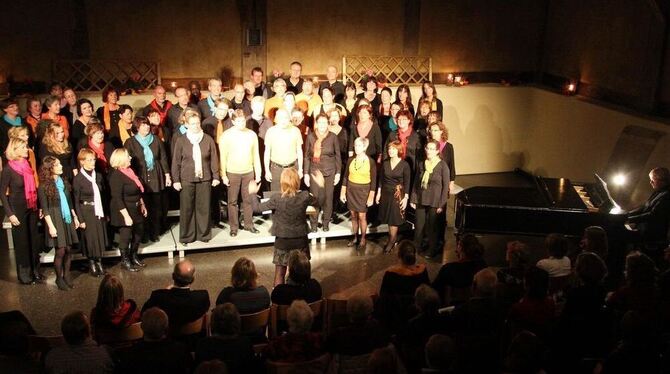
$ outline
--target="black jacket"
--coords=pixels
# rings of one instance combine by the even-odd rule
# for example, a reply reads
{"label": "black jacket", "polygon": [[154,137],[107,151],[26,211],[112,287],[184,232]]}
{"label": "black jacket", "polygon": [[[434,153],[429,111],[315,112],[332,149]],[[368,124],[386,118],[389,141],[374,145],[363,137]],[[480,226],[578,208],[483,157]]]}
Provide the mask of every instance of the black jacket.
{"label": "black jacket", "polygon": [[670,223],[670,189],[666,189],[655,191],[642,206],[630,212],[628,218],[629,222],[635,223],[645,243],[653,242],[667,243],[668,239],[668,230]]}
{"label": "black jacket", "polygon": [[200,318],[209,310],[210,304],[209,294],[207,290],[192,290],[189,288],[172,288],[170,289],[160,289],[152,291],[151,295],[142,308],[142,312],[152,307],[158,307],[164,311],[168,316],[170,326],[179,326],[196,320]]}

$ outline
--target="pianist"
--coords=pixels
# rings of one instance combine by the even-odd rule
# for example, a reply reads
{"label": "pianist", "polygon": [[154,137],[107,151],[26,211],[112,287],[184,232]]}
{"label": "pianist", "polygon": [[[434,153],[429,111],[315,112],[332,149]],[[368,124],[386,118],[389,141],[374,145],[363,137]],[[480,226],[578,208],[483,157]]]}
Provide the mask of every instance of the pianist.
{"label": "pianist", "polygon": [[629,223],[633,223],[638,231],[645,249],[654,257],[660,256],[660,251],[668,246],[668,229],[670,221],[670,173],[668,169],[663,167],[656,167],[649,174],[650,181],[653,191],[651,195],[644,204],[636,209],[631,211],[628,216]]}

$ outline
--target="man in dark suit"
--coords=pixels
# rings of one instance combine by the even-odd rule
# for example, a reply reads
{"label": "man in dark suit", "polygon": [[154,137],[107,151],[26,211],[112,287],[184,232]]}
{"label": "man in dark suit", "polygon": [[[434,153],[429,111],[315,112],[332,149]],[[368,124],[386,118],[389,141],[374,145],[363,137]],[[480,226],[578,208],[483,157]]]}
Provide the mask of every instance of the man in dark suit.
{"label": "man in dark suit", "polygon": [[195,267],[190,261],[186,260],[176,263],[172,276],[174,284],[166,289],[153,290],[151,295],[142,308],[142,312],[152,307],[158,307],[164,311],[169,316],[169,322],[171,326],[180,326],[186,323],[194,321],[200,318],[209,310],[210,304],[210,298],[207,290],[191,290],[190,286],[194,280]]}
{"label": "man in dark suit", "polygon": [[670,172],[667,168],[661,167],[656,167],[649,174],[650,181],[653,191],[651,195],[643,205],[629,212],[628,218],[628,222],[634,224],[640,235],[645,248],[654,256],[660,255],[660,251],[668,246],[668,230],[670,223]]}

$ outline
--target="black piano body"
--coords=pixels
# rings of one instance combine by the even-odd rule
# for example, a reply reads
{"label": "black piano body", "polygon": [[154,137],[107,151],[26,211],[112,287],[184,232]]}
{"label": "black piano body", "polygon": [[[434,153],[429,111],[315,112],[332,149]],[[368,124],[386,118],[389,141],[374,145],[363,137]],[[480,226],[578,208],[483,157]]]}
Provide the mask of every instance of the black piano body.
{"label": "black piano body", "polygon": [[455,232],[457,236],[467,233],[513,235],[545,236],[551,233],[560,233],[568,237],[577,238],[581,237],[585,228],[589,226],[600,226],[605,229],[610,240],[626,237],[626,212],[622,211],[612,199],[605,182],[596,175],[596,182],[592,184],[574,184],[567,178],[546,178],[532,175],[517,169],[515,173],[528,180],[527,187],[499,187],[479,186],[468,188],[457,194],[455,208]]}

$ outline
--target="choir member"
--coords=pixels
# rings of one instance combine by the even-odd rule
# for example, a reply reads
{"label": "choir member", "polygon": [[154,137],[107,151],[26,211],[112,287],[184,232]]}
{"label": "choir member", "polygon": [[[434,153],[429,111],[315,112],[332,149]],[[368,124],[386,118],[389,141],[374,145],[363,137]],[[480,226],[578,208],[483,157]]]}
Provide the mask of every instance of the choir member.
{"label": "choir member", "polygon": [[266,133],[265,138],[264,164],[266,180],[271,183],[271,191],[280,191],[280,177],[283,170],[287,168],[293,168],[297,169],[299,175],[302,175],[303,167],[303,152],[302,148],[303,140],[299,129],[291,124],[288,112],[284,108],[276,110],[275,119],[275,126],[271,127]]}
{"label": "choir member", "polygon": [[213,116],[211,116],[203,120],[201,125],[204,132],[218,142],[223,132],[233,126],[230,115],[230,110],[231,102],[225,98],[220,98],[215,101],[216,108]]}
{"label": "choir member", "polygon": [[[46,232],[46,246],[55,249],[54,266],[56,274],[56,284],[60,290],[67,290],[73,287],[69,274],[71,259],[71,246],[78,243],[76,228],[80,225],[72,201],[70,184],[63,176],[64,168],[58,158],[51,156],[45,156],[41,165],[39,175],[40,183],[38,189],[38,195],[40,206],[47,227]],[[62,131],[59,125],[55,124],[58,129]]]}
{"label": "choir member", "polygon": [[126,149],[120,148],[114,151],[110,158],[110,165],[114,170],[110,173],[109,180],[111,200],[110,207],[111,225],[117,227],[119,234],[119,249],[121,253],[123,269],[136,273],[140,267],[146,266],[138,257],[138,251],[144,228],[144,220],[147,215],[147,211],[143,199],[144,188],[141,182],[131,167],[131,158]]}
{"label": "choir member", "polygon": [[398,125],[397,130],[389,135],[388,142],[399,140],[402,146],[401,157],[408,163],[413,173],[416,169],[417,164],[423,157],[421,156],[423,145],[423,141],[421,137],[413,128],[413,118],[410,112],[405,110],[400,110],[396,116],[396,121]]}
{"label": "choir member", "polygon": [[418,104],[418,113],[416,117],[413,125],[414,129],[417,133],[423,137],[427,137],[427,128],[429,123],[429,115],[431,111],[430,106],[431,108],[431,103],[426,100],[420,100]]}
{"label": "choir member", "polygon": [[441,100],[437,96],[437,92],[434,84],[430,81],[424,81],[422,85],[422,94],[420,98],[420,101],[424,100],[430,102],[430,111],[437,111],[442,118],[443,114],[443,104]]}
{"label": "choir member", "polygon": [[449,189],[453,191],[456,175],[454,157],[454,147],[448,140],[448,130],[443,122],[438,121],[430,124],[428,131],[431,139],[437,141],[439,144],[439,152],[440,158],[448,165],[450,177]]}
{"label": "choir member", "polygon": [[361,87],[363,90],[363,92],[357,95],[358,101],[356,105],[360,105],[361,99],[364,99],[371,104],[374,114],[378,116],[378,111],[381,101],[378,93],[377,92],[377,81],[375,77],[371,76],[361,82]]}
{"label": "choir member", "polygon": [[267,99],[271,97],[271,93],[267,84],[263,81],[264,73],[261,67],[254,67],[251,71],[251,82],[254,84],[253,97],[260,96],[267,100]]}
{"label": "choir member", "polygon": [[69,139],[69,125],[66,117],[60,114],[61,109],[60,100],[57,96],[51,96],[46,99],[44,104],[47,108],[47,112],[43,113],[41,118],[44,120],[48,120],[56,123],[60,125],[64,132],[64,136],[66,140]]}
{"label": "choir member", "polygon": [[167,98],[165,87],[159,85],[154,88],[154,99],[137,114],[150,119],[152,112],[156,113],[158,117],[155,126],[153,130],[159,135],[162,141],[171,137],[171,130],[168,125],[168,113],[173,105]]}
{"label": "choir member", "polygon": [[87,125],[84,132],[86,136],[80,140],[78,145],[78,149],[91,149],[95,154],[96,156],[95,169],[105,180],[110,170],[109,161],[112,153],[115,149],[111,142],[105,140],[103,125],[99,121],[97,118],[92,118]]}
{"label": "choir member", "polygon": [[[318,199],[318,207],[315,215],[311,216],[311,232],[317,232],[319,211],[323,208],[322,225],[323,231],[329,231],[329,225],[333,211],[333,198],[334,186],[338,184],[340,179],[342,164],[338,139],[337,135],[329,130],[329,122],[328,117],[324,114],[320,114],[316,119],[314,131],[310,132],[307,137],[304,160],[303,164],[305,169],[304,181],[306,186],[310,188],[310,193]],[[323,183],[317,183],[316,180],[323,180]]]}
{"label": "choir member", "polygon": [[74,156],[71,145],[66,139],[63,128],[57,122],[50,122],[47,128],[38,153],[38,161],[43,160],[47,155],[58,159],[62,168],[62,177],[68,181],[68,183],[72,180],[73,176],[78,172],[75,168]]}
{"label": "choir member", "polygon": [[80,167],[79,173],[75,177],[72,184],[75,210],[79,219],[83,242],[82,251],[89,262],[89,272],[92,276],[99,277],[105,274],[101,261],[104,251],[108,245],[107,228],[107,216],[104,205],[105,187],[102,174],[96,172],[96,153],[90,149],[85,148],[80,150],[77,157]]}
{"label": "choir member", "polygon": [[241,194],[244,223],[244,229],[253,233],[260,232],[254,227],[253,218],[252,198],[249,194],[248,186],[250,182],[260,183],[262,171],[258,145],[258,138],[254,132],[246,127],[246,118],[243,110],[239,109],[232,113],[233,127],[223,133],[219,141],[219,150],[222,182],[228,187],[228,215],[230,226],[230,236],[236,236],[239,228],[239,198]]}
{"label": "choir member", "polygon": [[130,106],[126,104],[120,105],[118,110],[119,114],[119,118],[115,126],[110,129],[109,134],[109,141],[113,144],[115,148],[121,148],[127,139],[132,136],[132,126],[133,110]]}
{"label": "choir member", "polygon": [[306,114],[310,117],[312,116],[315,109],[323,104],[323,100],[314,90],[314,83],[310,80],[305,80],[302,85],[302,92],[296,95],[296,102],[304,101],[308,104],[308,108]]}
{"label": "choir member", "polygon": [[415,236],[414,241],[417,248],[422,248],[422,243],[425,238],[428,242],[428,250],[426,257],[431,258],[440,253],[437,247],[439,230],[436,225],[445,224],[438,221],[437,216],[445,210],[449,192],[449,169],[447,165],[439,156],[439,142],[430,139],[425,146],[426,160],[418,164],[411,197],[411,206],[416,209]]}
{"label": "choir member", "polygon": [[380,185],[377,191],[376,202],[379,206],[379,215],[380,223],[384,223],[388,224],[389,230],[389,239],[384,249],[385,254],[389,254],[397,242],[397,236],[399,227],[405,222],[405,210],[408,204],[411,178],[411,170],[408,163],[402,159],[403,146],[399,140],[393,140],[386,145],[388,157],[382,164],[380,180]]}
{"label": "choir member", "polygon": [[350,157],[354,155],[354,140],[360,137],[365,138],[369,140],[369,145],[366,149],[366,154],[371,157],[377,162],[380,162],[383,150],[382,139],[382,135],[378,125],[375,122],[371,106],[359,104],[356,110],[355,125],[353,123],[349,135],[349,155]]}
{"label": "choir member", "polygon": [[38,177],[37,174],[38,172],[35,153],[33,149],[30,146],[30,140],[29,131],[30,131],[28,126],[23,126],[19,127],[15,127],[11,128],[8,132],[9,140],[14,139],[19,139],[26,142],[28,145],[28,160],[34,172],[36,181]]}
{"label": "choir member", "polygon": [[291,92],[296,95],[300,94],[303,89],[303,84],[305,80],[301,76],[302,68],[302,64],[297,61],[293,61],[290,65],[290,75],[287,81],[287,92]]}
{"label": "choir member", "polygon": [[143,236],[154,242],[158,241],[163,229],[167,224],[165,219],[168,211],[168,203],[165,188],[172,185],[171,177],[169,173],[168,159],[164,145],[160,138],[152,133],[152,127],[147,118],[137,117],[132,121],[136,134],[125,142],[124,147],[131,157],[131,167],[142,183],[144,189],[143,200],[145,200],[148,217]]}
{"label": "choir member", "polygon": [[326,114],[333,110],[339,110],[342,114],[347,113],[343,106],[339,104],[334,101],[334,93],[332,88],[328,87],[323,87],[321,90],[322,101],[323,100],[322,104],[318,105],[314,108],[313,113],[314,118],[321,114]]}
{"label": "choir member", "polygon": [[39,99],[35,97],[31,97],[26,101],[27,111],[24,121],[30,128],[33,135],[37,135],[37,126],[40,120],[41,122],[42,109],[42,105]]}
{"label": "choir member", "polygon": [[[19,109],[18,102],[12,99],[7,99],[0,102],[0,109],[4,113],[0,119],[0,148],[3,152],[7,147],[9,140],[8,131],[15,127],[21,127],[25,125],[22,119],[19,115]],[[4,154],[1,156],[5,162],[6,160]]]}
{"label": "choir member", "polygon": [[251,111],[250,102],[246,96],[246,92],[245,88],[243,84],[237,83],[233,89],[234,95],[231,101],[231,109],[235,110],[239,109],[243,110],[245,116],[251,115]]}
{"label": "choir member", "polygon": [[208,88],[209,94],[207,98],[203,99],[198,102],[198,107],[201,116],[203,120],[208,118],[214,115],[216,110],[216,100],[222,98],[222,81],[217,78],[211,78],[208,82]]}
{"label": "choir member", "polygon": [[326,76],[327,80],[321,83],[319,89],[319,93],[325,101],[323,94],[325,88],[329,89],[331,93],[334,98],[334,102],[339,103],[344,99],[345,90],[345,86],[342,82],[337,80],[338,73],[337,68],[333,65],[327,66]]}
{"label": "choir member", "polygon": [[164,133],[166,145],[170,143],[175,131],[177,131],[181,123],[181,118],[184,112],[188,108],[198,110],[197,105],[189,102],[190,94],[189,90],[184,87],[176,87],[174,93],[178,101],[168,110],[167,127],[170,131],[168,133]]}
{"label": "choir member", "polygon": [[197,240],[208,242],[211,238],[211,217],[210,213],[211,197],[211,188],[219,185],[219,160],[214,140],[202,130],[199,112],[187,109],[184,115],[188,131],[182,136],[177,138],[172,158],[172,169],[173,187],[180,192],[180,242],[185,245]]}
{"label": "choir member", "polygon": [[78,145],[81,140],[82,139],[86,138],[85,129],[91,119],[94,118],[93,113],[93,106],[92,102],[87,99],[81,99],[77,101],[76,106],[77,119],[73,121],[72,129],[70,137],[70,141],[73,147],[79,149]]}
{"label": "choir member", "polygon": [[65,101],[66,105],[60,109],[60,114],[65,117],[68,123],[70,130],[75,122],[78,118],[77,105],[77,98],[76,94],[74,90],[70,88],[65,88],[63,92],[63,97]]}
{"label": "choir member", "polygon": [[42,246],[39,242],[44,240],[39,234],[38,228],[37,181],[35,171],[28,160],[29,156],[29,150],[27,141],[16,138],[11,138],[5,153],[7,162],[0,176],[0,190],[8,192],[0,195],[5,214],[12,226],[12,234],[17,272],[17,278],[21,284],[33,284],[44,279],[39,270],[39,254]]}
{"label": "choir member", "polygon": [[396,98],[395,102],[399,104],[401,110],[408,110],[414,117],[415,111],[412,101],[411,92],[407,84],[401,84],[396,91]]}
{"label": "choir member", "polygon": [[[359,137],[354,140],[354,146],[355,156],[350,158],[346,167],[340,196],[341,202],[346,202],[351,215],[353,239],[348,242],[347,246],[357,246],[357,250],[365,250],[366,244],[367,218],[366,216],[367,208],[373,205],[376,186],[376,166],[375,161],[366,154],[366,150],[371,142],[367,138]],[[359,230],[361,237],[358,243],[358,236]]]}
{"label": "choir member", "polygon": [[286,86],[286,82],[281,78],[276,78],[273,83],[273,90],[275,94],[272,98],[266,99],[264,115],[267,117],[274,117],[270,115],[271,111],[275,108],[280,108],[284,106],[284,97],[287,91]]}
{"label": "choir member", "polygon": [[105,131],[108,132],[115,127],[120,117],[119,106],[118,102],[119,98],[119,92],[114,88],[108,87],[102,91],[102,100],[104,105],[96,110],[96,117],[103,123]]}

